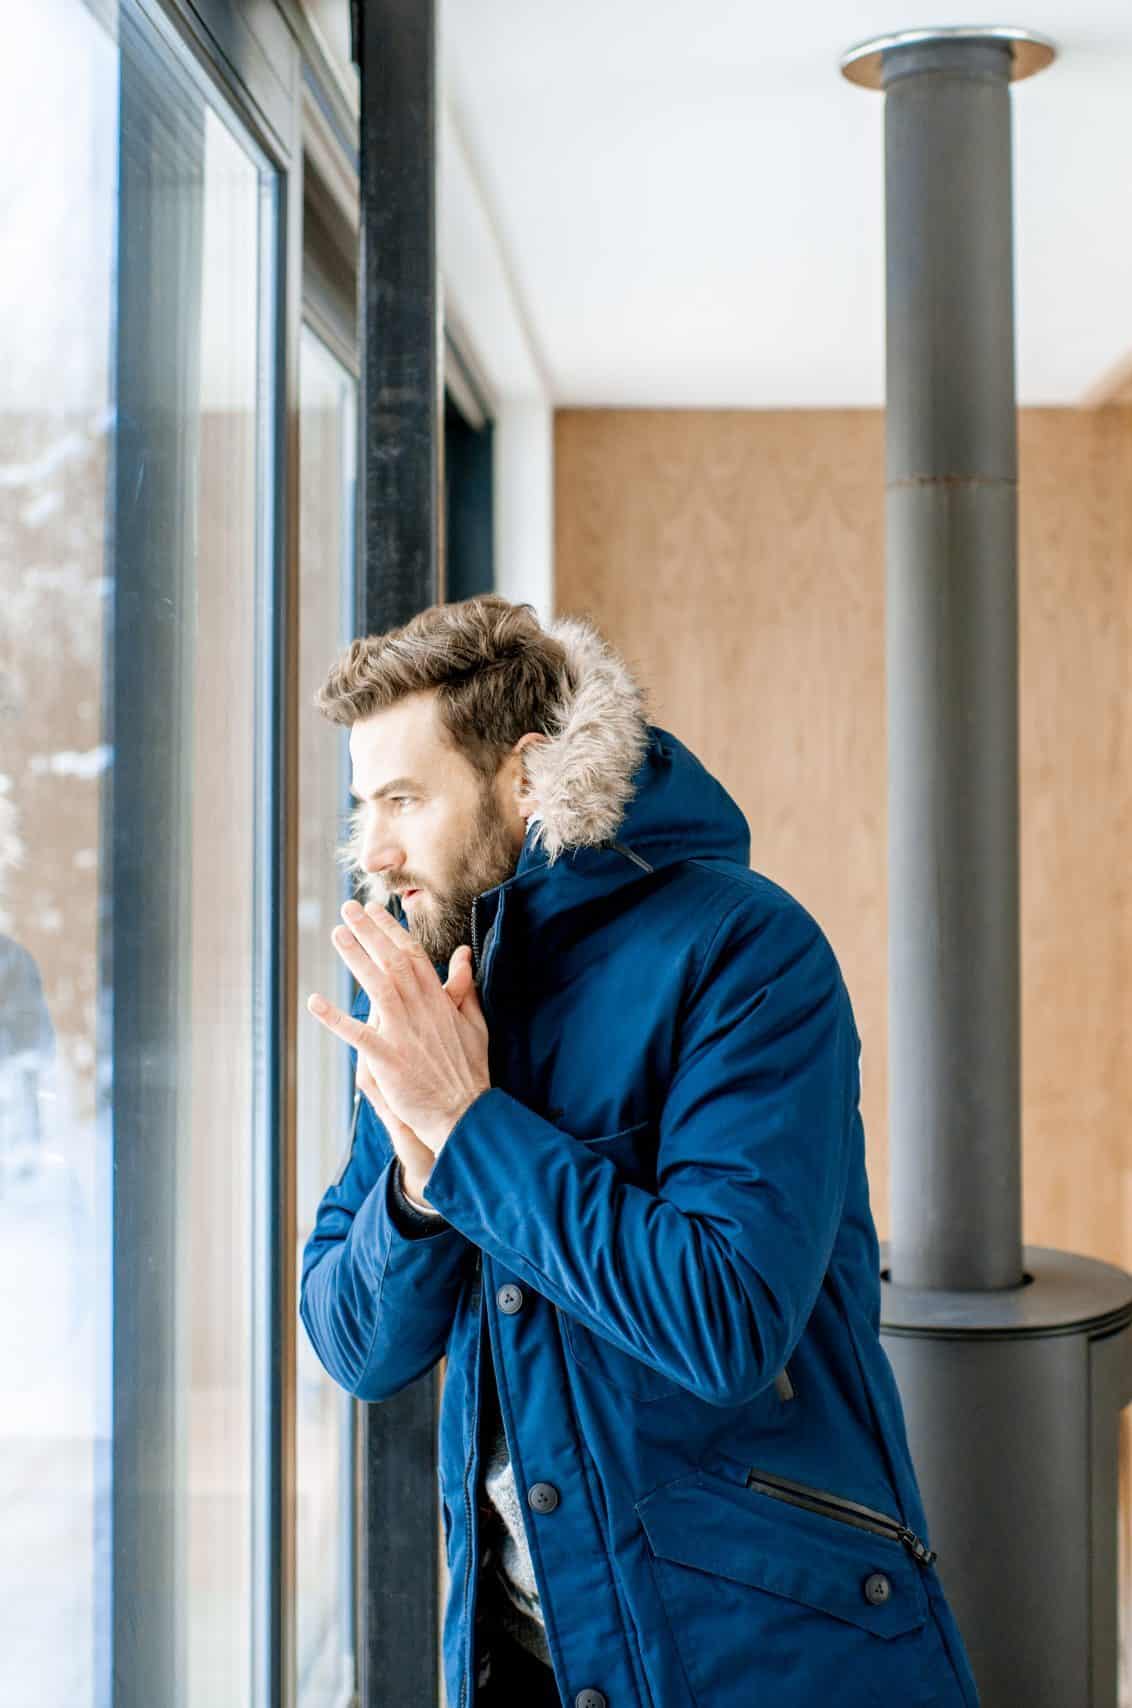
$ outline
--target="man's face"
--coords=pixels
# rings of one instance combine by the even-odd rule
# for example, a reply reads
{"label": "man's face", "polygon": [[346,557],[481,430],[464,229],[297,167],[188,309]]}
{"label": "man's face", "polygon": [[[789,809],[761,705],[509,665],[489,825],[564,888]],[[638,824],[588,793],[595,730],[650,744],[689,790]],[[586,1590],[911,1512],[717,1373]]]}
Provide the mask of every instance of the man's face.
{"label": "man's face", "polygon": [[486,782],[446,735],[438,720],[435,690],[410,696],[352,726],[349,742],[353,774],[351,791],[360,802],[355,848],[365,874],[366,898],[385,902],[394,892],[400,896],[410,934],[423,946],[433,962],[447,964],[456,947],[469,942],[472,899],[514,874],[526,824],[503,787],[513,775],[505,765],[495,783]]}

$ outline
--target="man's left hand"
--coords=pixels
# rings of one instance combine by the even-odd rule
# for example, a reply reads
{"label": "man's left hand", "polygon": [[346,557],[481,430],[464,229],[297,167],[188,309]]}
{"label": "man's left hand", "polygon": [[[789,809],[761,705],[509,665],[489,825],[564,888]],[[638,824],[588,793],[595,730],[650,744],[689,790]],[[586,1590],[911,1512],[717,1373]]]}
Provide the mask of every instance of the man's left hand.
{"label": "man's left hand", "polygon": [[[308,1000],[308,1009],[329,1030],[364,1054],[371,1073],[392,1113],[409,1127],[435,1156],[464,1112],[490,1085],[487,1026],[471,975],[471,949],[464,944],[454,952],[447,990],[441,983],[424,950],[381,905],[347,902],[341,911],[344,922],[332,933],[335,948],[370,999],[369,1026],[340,1010],[315,993]],[[466,974],[456,960],[466,955]]]}

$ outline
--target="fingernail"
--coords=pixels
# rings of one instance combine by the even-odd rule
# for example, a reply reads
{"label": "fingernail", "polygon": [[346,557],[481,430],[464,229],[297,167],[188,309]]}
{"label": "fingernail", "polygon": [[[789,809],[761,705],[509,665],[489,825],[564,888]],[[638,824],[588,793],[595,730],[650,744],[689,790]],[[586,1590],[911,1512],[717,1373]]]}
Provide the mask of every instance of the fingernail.
{"label": "fingernail", "polygon": [[329,1003],[318,994],[312,994],[308,999],[308,1008],[313,1014],[320,1015],[329,1012]]}

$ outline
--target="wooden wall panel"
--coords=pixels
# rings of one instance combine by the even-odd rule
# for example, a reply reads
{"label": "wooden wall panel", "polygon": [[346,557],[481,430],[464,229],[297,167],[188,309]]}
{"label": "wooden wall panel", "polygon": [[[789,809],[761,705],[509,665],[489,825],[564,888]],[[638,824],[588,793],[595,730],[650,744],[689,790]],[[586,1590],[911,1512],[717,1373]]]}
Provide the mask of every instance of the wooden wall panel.
{"label": "wooden wall panel", "polygon": [[1021,427],[1020,723],[1021,727],[1024,1223],[1027,1240],[1087,1253],[1132,1268],[1132,580],[1132,411],[1124,408],[1092,412],[1057,410],[1023,412]]}
{"label": "wooden wall panel", "polygon": [[[741,412],[563,410],[556,418],[556,611],[591,615],[632,663],[650,692],[652,718],[687,741],[732,792],[752,824],[752,865],[792,891],[824,926],[842,965],[862,1039],[862,1095],[873,1209],[882,1239],[888,1231],[886,773],[884,654],[884,427],[880,411]],[[1022,838],[1024,1237],[1132,1266],[1132,410],[1026,410],[1021,417],[1020,693]]]}

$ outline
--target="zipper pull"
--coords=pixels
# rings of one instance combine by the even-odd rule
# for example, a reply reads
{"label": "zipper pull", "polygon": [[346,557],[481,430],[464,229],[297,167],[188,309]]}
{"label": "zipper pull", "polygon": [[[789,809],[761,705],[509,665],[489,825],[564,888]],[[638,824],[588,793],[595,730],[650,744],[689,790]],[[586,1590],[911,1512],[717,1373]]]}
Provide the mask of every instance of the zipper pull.
{"label": "zipper pull", "polygon": [[921,1565],[929,1567],[938,1557],[937,1552],[929,1549],[923,1541],[913,1532],[909,1528],[901,1526],[898,1533],[901,1540]]}

